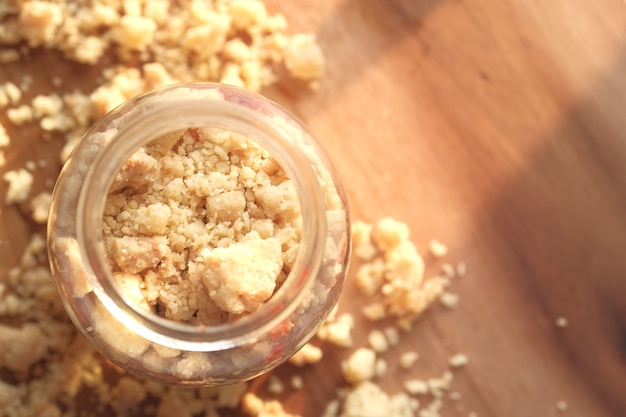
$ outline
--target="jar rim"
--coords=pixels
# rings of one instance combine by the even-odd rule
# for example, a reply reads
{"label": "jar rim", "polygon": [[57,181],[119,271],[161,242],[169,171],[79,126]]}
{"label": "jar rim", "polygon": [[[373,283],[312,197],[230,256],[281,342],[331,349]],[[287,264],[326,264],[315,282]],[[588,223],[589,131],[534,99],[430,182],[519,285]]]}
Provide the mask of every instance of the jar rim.
{"label": "jar rim", "polygon": [[[135,97],[106,115],[107,129],[117,129],[100,151],[87,172],[79,192],[77,211],[77,238],[88,279],[96,295],[110,312],[127,327],[147,339],[164,346],[191,351],[216,351],[251,343],[285,321],[304,299],[315,281],[324,256],[326,233],[325,197],[312,162],[299,146],[294,146],[293,129],[309,136],[308,131],[300,121],[276,103],[260,95],[237,88],[213,83],[188,83],[163,87]],[[232,322],[209,326],[191,325],[164,318],[128,303],[120,292],[107,265],[102,237],[102,218],[107,194],[111,183],[124,162],[139,148],[164,133],[190,127],[216,127],[245,135],[271,154],[293,182],[300,204],[302,215],[302,240],[294,266],[280,288],[255,311]],[[192,99],[183,95],[172,97],[166,95],[180,89],[194,91],[220,92],[224,98],[199,97]],[[277,114],[281,119],[270,116],[270,111]],[[142,108],[147,104],[151,105],[148,111]],[[84,138],[95,132],[89,131]]]}

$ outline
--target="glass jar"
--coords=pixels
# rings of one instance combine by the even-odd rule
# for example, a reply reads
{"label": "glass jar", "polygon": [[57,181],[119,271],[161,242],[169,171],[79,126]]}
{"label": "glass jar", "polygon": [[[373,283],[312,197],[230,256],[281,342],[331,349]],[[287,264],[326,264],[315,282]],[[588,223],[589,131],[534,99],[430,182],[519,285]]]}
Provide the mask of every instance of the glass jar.
{"label": "glass jar", "polygon": [[[336,304],[342,286],[350,248],[349,216],[344,191],[330,162],[307,130],[293,115],[264,97],[237,88],[211,83],[171,85],[139,96],[123,104],[98,121],[85,135],[66,163],[55,186],[48,225],[48,243],[51,267],[67,312],[77,327],[104,356],[131,373],[165,383],[207,386],[214,386],[245,381],[266,372],[287,360],[313,336]],[[301,238],[295,261],[279,288],[254,311],[217,324],[190,323],[173,320],[143,308],[133,301],[114,273],[105,247],[103,215],[110,187],[132,155],[165,133],[205,127],[242,135],[255,142],[274,158],[293,184],[301,210]]]}

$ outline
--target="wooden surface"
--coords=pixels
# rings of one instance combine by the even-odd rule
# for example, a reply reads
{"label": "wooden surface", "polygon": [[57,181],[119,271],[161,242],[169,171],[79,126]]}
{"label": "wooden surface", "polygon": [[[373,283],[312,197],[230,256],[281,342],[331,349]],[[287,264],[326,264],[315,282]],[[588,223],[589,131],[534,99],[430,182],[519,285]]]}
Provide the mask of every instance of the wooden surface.
{"label": "wooden surface", "polygon": [[[445,401],[443,416],[466,416],[473,410],[479,417],[571,416],[626,417],[626,207],[626,3],[622,0],[377,0],[325,0],[314,2],[284,2],[273,0],[267,6],[286,15],[293,31],[315,31],[327,55],[327,72],[317,93],[307,93],[289,84],[265,92],[302,117],[330,153],[348,190],[353,218],[372,221],[387,215],[409,222],[414,240],[425,253],[428,241],[437,238],[450,246],[449,262],[466,261],[469,273],[452,287],[461,296],[458,308],[452,311],[436,306],[424,316],[395,352],[413,348],[420,353],[416,376],[438,375],[447,368],[447,358],[455,352],[466,352],[471,362],[456,374],[453,389],[462,395],[459,401]],[[342,383],[338,362],[347,352],[327,351],[327,365],[297,370],[305,379],[306,390],[285,395],[288,410],[316,417]],[[19,213],[5,209],[2,213],[3,240],[23,241]],[[400,389],[399,382],[410,374],[392,369],[382,383],[389,392]],[[359,302],[349,281],[342,302],[343,308],[357,311]],[[569,327],[558,330],[554,323],[558,316],[568,317]],[[569,407],[562,414],[555,409],[558,401],[566,401]],[[432,274],[440,265],[427,258]],[[279,373],[287,375],[296,371],[286,366]],[[360,326],[355,336],[360,339],[366,331]]]}

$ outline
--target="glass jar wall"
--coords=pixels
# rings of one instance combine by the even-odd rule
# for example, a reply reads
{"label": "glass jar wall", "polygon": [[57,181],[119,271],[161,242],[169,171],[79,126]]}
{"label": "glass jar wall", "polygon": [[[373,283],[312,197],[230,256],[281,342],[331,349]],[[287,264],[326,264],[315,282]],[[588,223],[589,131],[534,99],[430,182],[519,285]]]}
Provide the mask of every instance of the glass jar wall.
{"label": "glass jar wall", "polygon": [[350,246],[349,216],[344,192],[330,161],[303,125],[284,109],[259,95],[219,84],[182,84],[159,89],[130,100],[97,122],[86,134],[65,165],[55,187],[48,226],[48,236],[51,267],[67,311],[75,324],[104,356],[133,373],[162,382],[206,386],[228,384],[248,380],[286,361],[313,336],[337,302],[345,274]]}

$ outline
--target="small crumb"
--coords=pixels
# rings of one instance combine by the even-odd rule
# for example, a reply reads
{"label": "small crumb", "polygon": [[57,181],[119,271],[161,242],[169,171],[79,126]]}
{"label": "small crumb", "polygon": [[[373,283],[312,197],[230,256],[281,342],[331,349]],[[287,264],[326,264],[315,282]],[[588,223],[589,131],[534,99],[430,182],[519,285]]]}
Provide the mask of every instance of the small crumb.
{"label": "small crumb", "polygon": [[410,352],[404,352],[400,357],[400,364],[402,368],[407,369],[411,368],[416,362],[419,358],[419,354],[418,353],[413,351],[408,351]]}
{"label": "small crumb", "polygon": [[459,300],[459,295],[448,292],[444,292],[440,297],[440,302],[446,307],[451,309],[455,308],[458,304]]}
{"label": "small crumb", "polygon": [[441,269],[444,275],[449,278],[453,278],[455,275],[455,269],[453,265],[446,263],[444,263],[441,267]]}
{"label": "small crumb", "polygon": [[320,348],[315,346],[310,343],[306,343],[301,349],[292,356],[289,360],[290,363],[297,366],[303,366],[307,364],[314,364],[320,361],[323,356],[323,352]]}
{"label": "small crumb", "polygon": [[276,395],[282,394],[285,390],[284,384],[283,383],[280,379],[279,377],[274,374],[271,374],[268,378],[267,385],[267,389],[269,393]]}
{"label": "small crumb", "polygon": [[301,375],[293,375],[290,380],[291,389],[298,390],[302,389],[304,385],[304,381]]}
{"label": "small crumb", "polygon": [[265,401],[252,392],[247,392],[242,399],[242,409],[249,415],[257,417],[298,417],[284,411],[282,405],[279,401],[273,400]]}
{"label": "small crumb", "polygon": [[555,322],[556,327],[561,328],[566,328],[569,324],[569,322],[567,318],[563,317],[558,317]]}
{"label": "small crumb", "polygon": [[342,362],[341,366],[344,379],[349,383],[353,385],[372,379],[376,373],[376,352],[367,348],[360,348],[355,351],[352,354],[349,358]]}
{"label": "small crumb", "polygon": [[449,394],[450,399],[454,401],[459,401],[462,397],[461,393],[457,392],[458,391],[454,391]]}
{"label": "small crumb", "polygon": [[556,406],[557,410],[562,412],[566,410],[567,410],[568,406],[567,402],[560,400],[562,401],[557,402]]}
{"label": "small crumb", "polygon": [[314,80],[318,78],[323,74],[325,65],[324,56],[313,34],[296,34],[291,37],[284,50],[284,56],[285,64],[289,72],[293,77],[308,80]]}
{"label": "small crumb", "polygon": [[426,381],[418,379],[409,379],[404,381],[404,388],[409,394],[416,395],[421,395],[429,393],[429,387]]}
{"label": "small crumb", "polygon": [[338,417],[341,406],[341,401],[338,399],[334,399],[330,401],[329,401],[326,406],[321,416],[322,417]]}
{"label": "small crumb", "polygon": [[368,342],[373,350],[379,353],[384,352],[388,350],[389,346],[388,342],[383,332],[379,330],[372,330],[368,336]]}
{"label": "small crumb", "polygon": [[2,179],[9,184],[8,190],[4,200],[6,204],[18,203],[26,200],[30,192],[34,179],[31,173],[24,169],[19,169],[5,172]]}
{"label": "small crumb", "polygon": [[466,275],[467,271],[467,267],[465,262],[459,262],[457,265],[456,270],[456,274],[460,277],[462,277]]}
{"label": "small crumb", "polygon": [[457,368],[465,366],[468,362],[469,360],[467,356],[465,354],[459,353],[449,358],[449,363],[452,367]]}
{"label": "small crumb", "polygon": [[387,315],[385,310],[385,306],[381,303],[377,302],[373,302],[364,306],[362,309],[362,313],[368,320],[373,321],[378,321],[384,319]]}
{"label": "small crumb", "polygon": [[33,120],[33,112],[31,107],[27,105],[21,105],[21,106],[13,108],[7,110],[6,114],[8,119],[14,124],[18,126]]}
{"label": "small crumb", "polygon": [[441,398],[444,391],[448,390],[454,378],[453,372],[446,371],[439,377],[431,378],[426,381],[428,385],[430,394],[437,398]]}
{"label": "small crumb", "polygon": [[353,342],[351,333],[354,326],[354,319],[351,314],[345,313],[337,318],[334,322],[328,323],[321,327],[317,334],[320,339],[328,341],[333,344],[340,347],[351,347]]}
{"label": "small crumb", "polygon": [[18,103],[21,99],[22,95],[22,89],[11,82],[8,82],[0,86],[1,91],[2,90],[8,101],[6,104],[10,103],[10,104],[14,105]]}
{"label": "small crumb", "polygon": [[470,412],[468,415],[468,417],[478,417],[478,414],[475,412]]}
{"label": "small crumb", "polygon": [[400,342],[400,335],[399,330],[395,327],[388,327],[384,329],[384,331],[385,335],[390,345],[395,346],[399,344]]}
{"label": "small crumb", "polygon": [[39,224],[45,224],[48,218],[49,211],[52,199],[52,195],[48,192],[43,192],[32,198],[31,203],[32,216],[34,221]]}
{"label": "small crumb", "polygon": [[448,250],[447,246],[437,240],[434,240],[429,243],[429,250],[432,255],[436,258],[441,258],[445,256],[447,254]]}
{"label": "small crumb", "polygon": [[386,361],[382,358],[378,358],[376,361],[375,368],[375,375],[378,379],[379,378],[383,377],[386,373],[388,368],[388,365]]}
{"label": "small crumb", "polygon": [[376,256],[377,250],[371,241],[371,233],[373,228],[372,224],[356,221],[352,226],[352,234],[353,254],[358,258],[365,261],[371,261]]}

